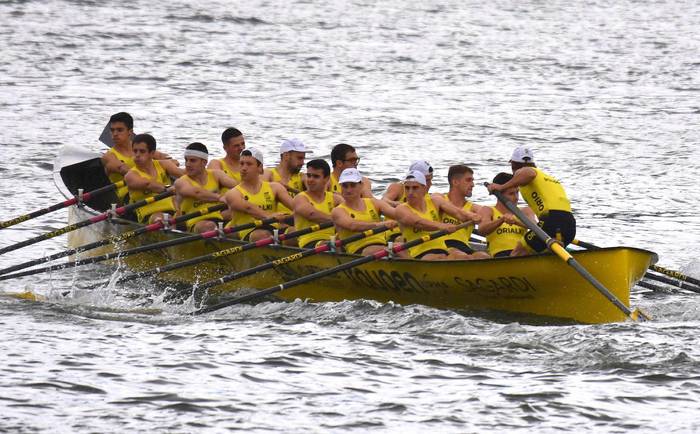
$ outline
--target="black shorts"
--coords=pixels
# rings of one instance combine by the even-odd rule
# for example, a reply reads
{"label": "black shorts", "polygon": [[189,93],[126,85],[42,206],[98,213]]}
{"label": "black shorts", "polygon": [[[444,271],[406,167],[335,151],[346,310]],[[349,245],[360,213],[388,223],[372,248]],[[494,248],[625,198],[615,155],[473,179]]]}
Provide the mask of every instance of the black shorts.
{"label": "black shorts", "polygon": [[513,250],[506,250],[498,252],[493,256],[494,258],[501,257],[509,257],[512,251]]}
{"label": "black shorts", "polygon": [[444,241],[445,245],[450,248],[454,248],[464,253],[469,254],[473,254],[474,250],[467,244],[461,241],[453,239],[449,239]]}
{"label": "black shorts", "polygon": [[[270,225],[261,225],[263,226],[253,228],[250,232],[247,233],[245,237],[242,238],[243,241],[248,241],[250,240],[250,236],[254,231],[259,230],[265,230],[270,232],[270,236],[274,235],[274,230],[279,228],[276,228]],[[279,234],[285,233],[285,229],[279,229]]]}
{"label": "black shorts", "polygon": [[[565,247],[574,240],[576,233],[576,222],[572,213],[566,211],[552,210],[547,215],[542,217],[538,224],[549,236],[562,242]],[[545,251],[547,248],[546,244],[532,231],[528,230],[524,236],[525,241],[529,248],[539,253]]]}
{"label": "black shorts", "polygon": [[448,255],[447,251],[443,249],[431,249],[421,253],[414,258],[417,259],[421,259],[425,256],[429,254],[441,254]]}

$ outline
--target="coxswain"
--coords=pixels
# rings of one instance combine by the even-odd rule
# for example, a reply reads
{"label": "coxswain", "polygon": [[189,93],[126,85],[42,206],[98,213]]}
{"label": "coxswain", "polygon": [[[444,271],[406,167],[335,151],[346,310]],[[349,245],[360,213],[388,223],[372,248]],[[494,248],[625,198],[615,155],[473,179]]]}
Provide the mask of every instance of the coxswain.
{"label": "coxswain", "polygon": [[[276,182],[263,181],[261,177],[263,173],[263,155],[261,151],[255,148],[248,148],[241,152],[240,165],[241,183],[226,193],[223,199],[228,206],[232,213],[232,218],[227,227],[236,226],[272,217],[277,218],[280,222],[289,216],[278,211],[278,204],[283,204],[289,209],[293,208],[292,199],[282,185]],[[272,225],[266,225],[256,229],[249,229],[238,232],[239,238],[249,241],[257,241],[272,236],[276,227]]]}
{"label": "coxswain", "polygon": [[[362,181],[363,177],[356,168],[346,168],[339,177],[339,183],[344,202],[334,208],[331,214],[338,235],[342,240],[357,233],[373,229],[382,226],[386,226],[391,229],[397,225],[395,218],[395,209],[385,202],[371,197],[361,197],[364,190]],[[348,244],[344,246],[346,253],[366,255],[375,253],[387,247],[387,240],[384,233],[379,233]],[[382,215],[393,219],[383,221]],[[405,255],[402,251],[401,256]]]}
{"label": "coxswain", "polygon": [[[547,173],[536,167],[533,153],[529,148],[521,146],[516,148],[513,152],[510,161],[513,178],[504,184],[494,183],[488,185],[489,192],[496,191],[504,191],[514,187],[519,187],[522,197],[533,211],[539,220],[538,224],[549,236],[558,241],[565,247],[574,240],[576,233],[576,222],[571,210],[571,205],[566,193],[560,181]],[[523,238],[513,250],[510,256],[519,256],[546,251],[547,245],[533,232],[528,229]]]}
{"label": "coxswain", "polygon": [[[326,191],[326,186],[330,176],[330,167],[326,161],[321,159],[313,159],[306,164],[305,184],[306,189],[293,198],[295,230],[301,230],[320,223],[332,222],[332,210],[343,202],[342,197],[338,194]],[[304,248],[314,248],[318,242],[328,241],[335,232],[333,227],[320,230],[298,237],[298,246]]]}
{"label": "coxswain", "polygon": [[[487,238],[488,252],[492,257],[503,257],[510,256],[512,251],[524,236],[527,230],[526,226],[521,222],[507,209],[503,203],[497,200],[495,206],[484,206],[480,207],[479,214],[483,217],[478,227],[479,233]],[[518,187],[513,187],[502,191],[503,195],[514,204],[518,204],[519,192]],[[505,184],[512,179],[513,175],[505,172],[501,172],[494,177],[493,183],[500,184]],[[518,208],[531,220],[536,221],[536,216],[529,206],[525,206]]]}
{"label": "coxswain", "polygon": [[[453,205],[467,213],[478,214],[483,207],[472,202],[469,199],[472,195],[474,184],[474,178],[473,171],[469,166],[459,164],[451,166],[448,170],[448,174],[449,192],[443,196]],[[490,255],[484,252],[474,250],[470,244],[470,239],[474,230],[474,224],[464,227],[444,237],[443,241],[448,248],[453,248],[471,256],[465,259],[481,259],[488,258]],[[443,211],[440,216],[443,223],[459,224],[463,221]]]}
{"label": "coxswain", "polygon": [[208,169],[220,170],[224,171],[226,175],[240,183],[241,179],[240,172],[240,157],[241,153],[245,148],[245,140],[243,134],[236,128],[231,127],[224,130],[221,136],[221,139],[226,156],[220,159],[213,159],[209,162]]}
{"label": "coxswain", "polygon": [[[301,170],[304,164],[306,154],[311,152],[306,147],[304,143],[298,139],[294,138],[283,141],[280,147],[280,162],[276,167],[265,169],[262,178],[265,181],[272,181],[280,183],[287,188],[288,192],[292,198],[304,189],[303,177]],[[278,211],[291,214],[293,210],[287,209],[283,204],[279,204]]]}
{"label": "coxswain", "polygon": [[[123,176],[128,189],[130,203],[134,203],[146,198],[151,197],[166,190],[171,183],[171,178],[178,178],[184,174],[183,170],[178,167],[172,160],[155,160],[156,150],[156,139],[149,134],[140,134],[135,136],[132,141],[132,150],[135,166]],[[152,223],[163,219],[163,213],[175,213],[175,205],[172,197],[168,197],[138,208],[134,211],[138,222],[143,223],[147,222]]]}
{"label": "coxswain", "polygon": [[[406,242],[421,238],[433,231],[445,230],[452,234],[457,230],[457,226],[451,223],[442,223],[441,218],[441,213],[447,213],[457,218],[462,222],[472,222],[477,223],[481,220],[477,214],[465,211],[453,205],[441,194],[427,195],[427,181],[421,172],[415,170],[408,173],[404,181],[404,186],[408,201],[396,207],[396,218],[400,225],[402,235]],[[456,249],[448,247],[442,238],[436,238],[409,249],[410,256],[417,259],[430,260],[459,259],[478,259],[472,255],[466,254]]]}
{"label": "coxswain", "polygon": [[[206,209],[221,202],[222,189],[231,189],[239,183],[220,170],[206,168],[209,156],[207,147],[203,143],[195,142],[187,146],[184,153],[186,174],[175,181],[174,186],[177,194],[178,214],[182,215]],[[230,212],[226,210],[207,214],[187,220],[185,224],[188,231],[200,233],[216,229],[217,223],[230,219]]]}
{"label": "coxswain", "polygon": [[[349,168],[357,169],[360,160],[354,147],[345,143],[341,143],[333,147],[330,157],[331,157],[332,171],[328,186],[328,190],[335,193],[341,193],[341,190],[339,178],[343,171]],[[371,182],[369,178],[362,176],[362,188],[361,193],[362,197],[370,198],[373,197],[371,190]]]}
{"label": "coxswain", "polygon": [[[402,203],[406,203],[406,196],[403,182],[395,182],[390,184],[382,197],[383,200],[395,207]],[[408,170],[410,172],[414,170],[421,172],[425,176],[429,193],[432,183],[434,168],[425,160],[416,160],[411,163]]]}
{"label": "coxswain", "polygon": [[[134,155],[132,150],[133,124],[133,117],[128,113],[122,111],[111,116],[109,120],[109,127],[113,146],[103,154],[101,158],[102,164],[110,182],[115,183],[123,180],[126,173],[135,166],[134,159]],[[128,188],[124,186],[116,190],[117,197],[119,202],[123,203],[128,192]],[[156,151],[153,156],[154,159],[171,159],[168,155]]]}

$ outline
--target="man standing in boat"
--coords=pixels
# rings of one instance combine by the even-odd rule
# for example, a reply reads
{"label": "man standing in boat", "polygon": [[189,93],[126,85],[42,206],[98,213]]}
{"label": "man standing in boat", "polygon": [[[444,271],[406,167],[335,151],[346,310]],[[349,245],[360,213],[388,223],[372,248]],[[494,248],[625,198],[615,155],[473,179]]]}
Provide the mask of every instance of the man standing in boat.
{"label": "man standing in boat", "polygon": [[[325,190],[330,176],[330,167],[326,161],[321,159],[317,159],[307,162],[305,180],[306,190],[296,195],[293,199],[295,230],[301,230],[316,224],[330,222],[332,221],[332,212],[334,208],[343,202],[342,196]],[[309,234],[303,235],[298,238],[298,245],[303,248],[314,248],[319,241],[328,241],[335,231],[332,227],[327,229],[316,231]]]}
{"label": "man standing in boat", "polygon": [[[370,230],[380,226],[386,226],[390,229],[396,227],[395,214],[395,209],[385,202],[371,197],[362,197],[363,187],[363,177],[356,168],[346,168],[339,177],[339,183],[344,201],[334,209],[331,214],[338,236],[343,239],[360,232]],[[384,233],[379,233],[348,244],[344,247],[346,252],[354,254],[369,255],[387,247],[387,241]],[[392,220],[381,221],[382,214]]]}
{"label": "man standing in boat", "polygon": [[[184,152],[186,174],[175,181],[174,185],[177,195],[180,215],[186,214],[205,209],[220,203],[223,188],[229,189],[233,188],[239,183],[230,178],[222,170],[206,169],[209,156],[207,147],[201,143],[197,142],[189,144]],[[216,212],[193,218],[185,222],[187,230],[200,233],[216,229],[217,222],[230,219],[230,212],[227,210],[223,212]]]}
{"label": "man standing in boat", "polygon": [[[333,168],[328,186],[328,190],[334,193],[341,193],[341,190],[339,178],[343,171],[350,168],[357,169],[360,160],[354,147],[345,143],[341,143],[333,147],[330,157]],[[362,176],[362,188],[361,193],[362,197],[370,198],[373,197],[371,190],[371,182],[369,178]]]}
{"label": "man standing in boat", "polygon": [[240,172],[240,157],[241,153],[245,148],[245,140],[243,134],[238,129],[230,127],[223,131],[221,138],[223,144],[223,148],[226,154],[224,158],[211,160],[207,169],[221,170],[229,177],[240,183],[241,179]]}
{"label": "man standing in boat", "polygon": [[[171,178],[178,178],[184,174],[183,170],[177,167],[172,160],[155,160],[156,150],[156,139],[149,134],[134,135],[132,147],[134,167],[125,174],[124,179],[128,189],[130,203],[134,203],[162,192],[171,184]],[[160,221],[163,217],[163,213],[175,213],[175,206],[172,196],[135,209],[137,219],[140,223]]]}
{"label": "man standing in boat", "polygon": [[[449,192],[442,196],[448,201],[456,207],[466,212],[471,213],[479,214],[483,207],[468,200],[472,195],[474,184],[474,179],[473,170],[469,167],[465,165],[453,165],[448,170]],[[447,247],[455,249],[469,255],[469,259],[481,259],[490,257],[486,252],[475,252],[470,243],[470,239],[474,229],[473,224],[465,228],[461,228],[455,232],[448,235],[442,239]],[[440,216],[442,223],[460,224],[461,220],[445,212],[441,212]]]}
{"label": "man standing in boat", "polygon": [[[294,138],[283,141],[280,147],[280,163],[275,167],[269,169],[265,169],[262,178],[265,181],[272,181],[277,182],[286,187],[289,193],[292,198],[304,189],[303,175],[301,174],[301,170],[304,164],[306,154],[311,152],[306,147],[303,142],[298,139]],[[288,209],[281,203],[277,211],[291,214],[292,210]]]}
{"label": "man standing in boat", "polygon": [[[571,204],[560,181],[536,167],[532,151],[528,148],[520,146],[514,150],[510,160],[513,176],[511,180],[503,184],[493,183],[488,186],[489,192],[496,191],[504,191],[510,188],[519,187],[523,198],[539,219],[538,225],[551,237],[566,246],[575,238],[576,230],[576,222],[571,210]],[[510,256],[519,256],[546,251],[547,246],[531,231],[527,231],[524,237],[512,251]]]}
{"label": "man standing in boat", "polygon": [[[461,222],[468,222],[479,223],[480,217],[475,213],[459,208],[451,203],[441,194],[427,195],[427,181],[421,172],[415,170],[408,173],[404,181],[407,198],[407,202],[400,205],[396,208],[396,218],[399,222],[402,235],[407,242],[420,238],[432,231],[446,230],[453,234],[458,227],[451,223],[442,223],[441,214],[450,214]],[[459,259],[479,259],[480,256],[466,254],[456,249],[448,247],[442,238],[438,238],[409,249],[410,256],[417,259],[430,260]]]}
{"label": "man standing in boat", "polygon": [[[123,180],[126,173],[135,166],[134,159],[134,154],[132,149],[133,125],[133,117],[128,113],[122,111],[111,116],[109,120],[109,125],[113,146],[101,156],[102,164],[107,175],[111,182],[115,183]],[[129,189],[125,186],[117,190],[117,196],[120,203],[122,204]],[[168,155],[156,151],[153,156],[154,159],[160,160],[171,159]]]}
{"label": "man standing in boat", "polygon": [[[229,207],[232,213],[232,219],[227,226],[236,226],[272,217],[277,218],[280,222],[289,216],[278,211],[278,204],[283,204],[289,209],[293,208],[292,199],[282,185],[276,182],[263,181],[261,177],[263,173],[263,155],[261,151],[255,148],[249,148],[241,152],[240,165],[241,183],[226,193],[223,200]],[[260,228],[241,231],[237,234],[242,240],[256,241],[273,236],[274,226],[264,226]]]}
{"label": "man standing in boat", "polygon": [[[382,197],[383,200],[395,207],[402,203],[406,203],[406,196],[403,182],[396,182],[390,184]],[[408,170],[409,172],[416,170],[422,173],[426,178],[428,193],[432,185],[433,173],[434,170],[430,164],[425,160],[416,160],[411,163]]]}

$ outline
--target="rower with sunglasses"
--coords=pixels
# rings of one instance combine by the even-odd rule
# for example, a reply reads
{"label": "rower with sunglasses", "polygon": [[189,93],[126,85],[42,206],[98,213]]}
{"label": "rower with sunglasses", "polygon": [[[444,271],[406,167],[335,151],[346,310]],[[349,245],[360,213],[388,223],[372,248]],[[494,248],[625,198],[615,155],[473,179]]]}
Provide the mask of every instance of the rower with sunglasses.
{"label": "rower with sunglasses", "polygon": [[[340,176],[339,181],[344,202],[336,207],[331,214],[338,236],[343,239],[358,233],[373,229],[380,226],[386,226],[390,228],[396,227],[395,214],[395,209],[385,202],[372,197],[368,198],[362,196],[363,186],[362,181],[363,177],[357,169],[349,168],[344,170]],[[379,233],[345,245],[345,252],[363,255],[370,255],[386,248],[387,242],[385,233]],[[382,215],[392,219],[383,221]],[[404,256],[402,252],[399,256]]]}
{"label": "rower with sunglasses", "polygon": [[[295,230],[302,230],[317,224],[332,221],[331,213],[334,208],[343,202],[342,196],[325,190],[330,176],[330,167],[324,159],[315,159],[308,162],[306,166],[305,182],[306,190],[296,195],[293,199]],[[313,248],[320,242],[329,240],[336,231],[331,227],[304,235],[298,237],[298,246],[304,248]]]}
{"label": "rower with sunglasses", "polygon": [[[333,168],[327,190],[332,192],[341,194],[341,190],[339,178],[343,171],[351,168],[356,170],[360,160],[354,147],[345,143],[341,143],[333,147],[330,157]],[[361,193],[362,197],[370,198],[374,197],[371,191],[371,182],[368,178],[363,176],[361,181],[362,185],[362,189]]]}

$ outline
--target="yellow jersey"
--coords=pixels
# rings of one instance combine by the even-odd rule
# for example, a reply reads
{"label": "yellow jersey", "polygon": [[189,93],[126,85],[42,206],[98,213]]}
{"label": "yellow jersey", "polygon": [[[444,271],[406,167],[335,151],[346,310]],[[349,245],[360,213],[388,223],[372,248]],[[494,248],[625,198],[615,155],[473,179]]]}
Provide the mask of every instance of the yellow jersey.
{"label": "yellow jersey", "polygon": [[[113,147],[106,152],[113,154],[118,160],[127,165],[130,169],[135,167],[135,163],[133,157],[127,156],[121,153]],[[116,193],[119,201],[122,203],[128,191],[128,187],[126,185],[116,190]],[[123,175],[119,173],[110,173],[108,176],[110,182],[115,183],[123,180]]]}
{"label": "yellow jersey", "polygon": [[[142,223],[146,221],[149,216],[157,212],[163,212],[174,213],[175,209],[175,205],[172,196],[137,208],[135,211],[138,221]],[[147,173],[142,171],[136,166],[132,169],[142,177],[151,181],[159,182],[164,185],[170,185],[170,179],[167,173],[158,160],[153,160],[152,163],[156,171],[156,176],[152,177]],[[128,188],[131,203],[135,203],[148,197],[153,197],[156,193],[149,190],[136,190]]]}
{"label": "yellow jersey", "polygon": [[[326,214],[331,214],[334,207],[334,193],[326,191],[324,199],[320,202],[316,202],[307,192],[301,192],[300,195],[306,197],[314,208]],[[303,247],[315,241],[327,241],[334,233],[334,227],[329,228],[317,231],[304,235],[298,237],[298,244]],[[301,230],[318,224],[309,220],[300,215],[295,214],[294,218],[295,226],[295,230]]]}
{"label": "yellow jersey", "polygon": [[[182,197],[180,204],[180,210],[181,214],[188,214],[196,211],[200,211],[221,203],[222,202],[203,202],[191,197]],[[207,182],[203,185],[186,175],[182,177],[192,185],[214,193],[220,194],[221,186],[211,170],[206,170],[207,176]],[[192,229],[192,228],[197,222],[205,220],[224,220],[223,216],[220,211],[218,211],[190,219],[185,222],[188,231]]]}
{"label": "yellow jersey", "polygon": [[[273,191],[269,182],[262,181],[260,190],[256,193],[252,193],[245,189],[242,184],[237,185],[234,189],[240,192],[245,200],[265,211],[269,213],[274,213],[278,211],[278,204]],[[234,210],[232,220],[225,226],[232,227],[253,222],[258,219],[249,214]],[[238,232],[239,239],[244,239],[255,229],[248,229]]]}
{"label": "yellow jersey", "polygon": [[[382,220],[378,210],[375,208],[374,204],[370,198],[362,198],[365,206],[365,210],[358,210],[351,208],[344,203],[340,204],[339,207],[345,210],[353,219],[366,222],[381,222]],[[379,233],[345,245],[345,251],[349,253],[355,253],[370,245],[386,245],[386,238],[384,233]],[[338,229],[337,232],[341,240],[349,237],[358,233],[344,229]]]}
{"label": "yellow jersey", "polygon": [[329,191],[335,193],[341,194],[341,187],[339,183],[337,177],[336,179],[332,172],[330,178]]}
{"label": "yellow jersey", "polygon": [[[301,175],[301,173],[296,173],[290,177],[290,181],[286,185],[300,192],[304,190],[304,187]],[[282,183],[282,179],[276,167],[269,170],[272,174],[272,181]],[[278,211],[288,214],[292,214],[292,210],[288,209],[287,207],[280,203],[278,205]],[[288,192],[292,198],[297,194],[290,191]]]}
{"label": "yellow jersey", "polygon": [[[486,236],[486,238],[488,245],[488,252],[491,256],[495,256],[497,253],[514,249],[519,242],[521,241],[527,230],[527,229],[521,226],[513,224],[504,223]],[[494,207],[491,207],[492,211],[492,219],[495,220],[504,215]]]}
{"label": "yellow jersey", "polygon": [[[470,247],[469,241],[474,229],[474,225],[471,224],[466,227],[459,230],[442,238],[443,241],[450,240],[456,240],[461,242]],[[446,213],[442,212],[440,217],[442,222],[457,225],[463,223],[460,220]],[[463,211],[471,212],[473,208],[473,202],[467,201],[462,207]],[[448,194],[444,194],[445,199],[449,200]]]}
{"label": "yellow jersey", "polygon": [[533,167],[536,173],[536,177],[528,184],[520,187],[522,197],[539,218],[547,215],[549,211],[556,210],[571,212],[571,207],[570,202],[560,181],[539,169]]}
{"label": "yellow jersey", "polygon": [[[426,210],[422,212],[412,207],[409,203],[405,203],[413,213],[421,218],[435,222],[440,222],[440,215],[431,198],[428,195],[425,199],[426,205]],[[430,250],[438,249],[447,252],[447,247],[442,238],[435,239],[425,242],[409,249],[410,256],[415,257]],[[422,237],[430,233],[429,231],[425,231],[401,225],[401,231],[406,243]]]}

